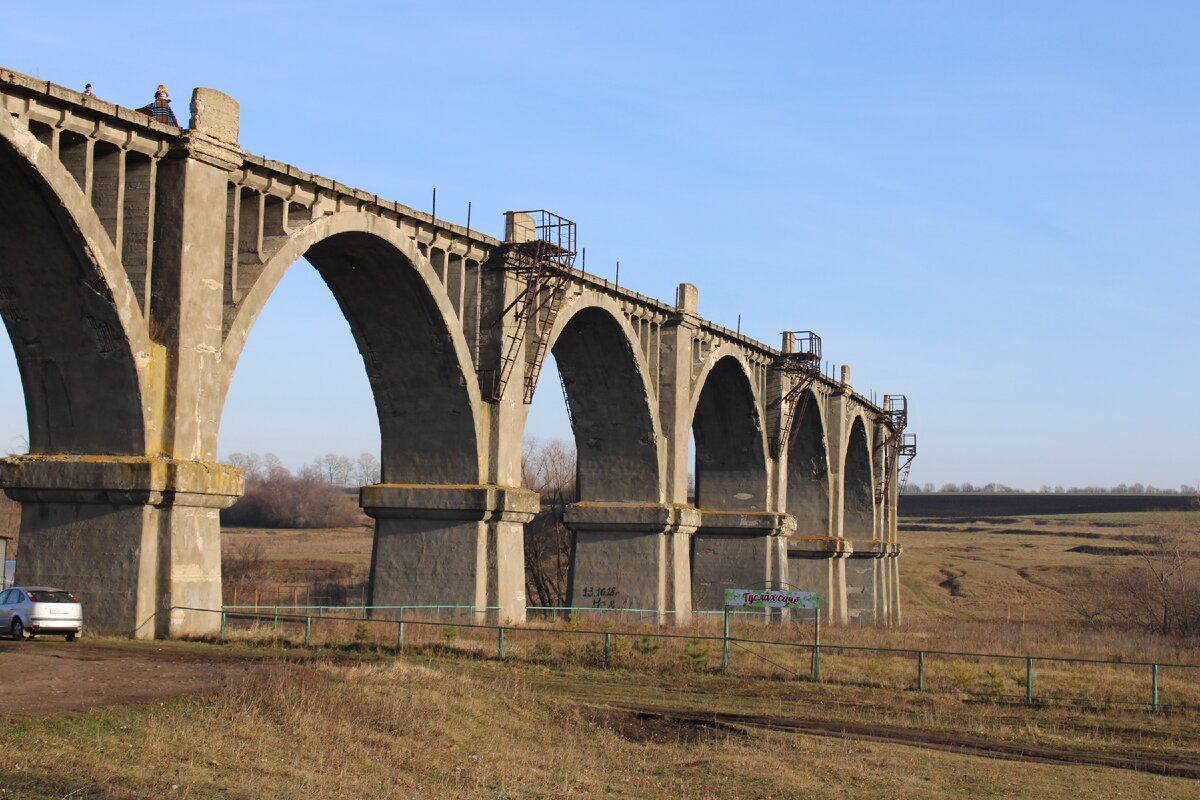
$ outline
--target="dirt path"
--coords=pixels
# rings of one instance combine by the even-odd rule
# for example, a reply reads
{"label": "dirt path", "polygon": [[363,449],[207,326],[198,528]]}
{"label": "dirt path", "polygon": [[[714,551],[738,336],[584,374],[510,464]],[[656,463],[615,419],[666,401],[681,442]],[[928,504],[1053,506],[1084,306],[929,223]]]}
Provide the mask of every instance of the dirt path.
{"label": "dirt path", "polygon": [[602,701],[601,705],[627,712],[635,718],[668,721],[680,726],[701,726],[723,728],[757,728],[793,732],[808,735],[861,740],[904,745],[997,759],[1053,764],[1086,765],[1130,770],[1174,777],[1200,779],[1200,763],[1118,756],[1006,742],[953,734],[847,722],[708,712],[684,711],[669,708]]}
{"label": "dirt path", "polygon": [[259,667],[255,661],[196,659],[147,647],[130,652],[119,644],[82,641],[67,643],[56,637],[23,642],[0,640],[0,672],[3,688],[0,692],[0,715],[52,713],[139,702],[200,693],[217,689],[243,677]]}

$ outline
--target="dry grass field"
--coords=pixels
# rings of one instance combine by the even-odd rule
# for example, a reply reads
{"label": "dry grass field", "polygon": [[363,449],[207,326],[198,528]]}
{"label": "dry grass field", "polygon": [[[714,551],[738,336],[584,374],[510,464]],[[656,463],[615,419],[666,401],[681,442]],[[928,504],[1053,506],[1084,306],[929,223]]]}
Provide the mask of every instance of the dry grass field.
{"label": "dry grass field", "polygon": [[[904,624],[899,630],[830,626],[823,631],[822,684],[809,681],[811,627],[736,622],[735,635],[764,642],[734,647],[729,675],[721,675],[716,619],[682,629],[640,628],[633,620],[561,620],[507,633],[501,662],[496,630],[458,623],[406,624],[401,650],[396,623],[319,620],[304,647],[304,623],[230,624],[227,643],[110,641],[2,643],[0,671],[17,669],[31,647],[60,673],[63,712],[31,716],[29,705],[0,703],[0,798],[269,797],[273,796],[510,798],[1059,797],[1200,798],[1200,679],[1188,671],[1163,672],[1160,700],[1174,709],[1155,713],[1132,704],[1147,701],[1147,669],[1037,663],[1035,704],[1024,704],[1024,661],[929,656],[925,663],[925,692],[915,690],[914,654],[839,651],[837,645],[1200,663],[1194,643],[1088,625],[1076,610],[1070,588],[1097,582],[1127,566],[1141,544],[1166,532],[1196,533],[1200,513],[1082,517],[903,520],[901,529]],[[350,596],[365,577],[372,543],[369,528],[325,531],[230,529],[222,542],[241,574],[227,587],[227,602],[254,602],[323,602],[331,586]],[[192,668],[200,692],[105,707],[71,671],[67,653],[118,676],[125,658],[145,679],[172,687]],[[678,640],[650,639],[652,632],[679,632]],[[604,668],[604,633],[610,640],[610,668]]]}
{"label": "dry grass field", "polygon": [[1080,619],[1063,590],[1075,580],[1099,579],[1135,561],[1136,551],[1152,537],[1175,532],[1191,533],[1200,552],[1200,511],[1034,517],[948,518],[901,519],[899,537],[904,550],[901,560],[902,606],[906,621],[921,624],[955,620],[1012,624],[1026,622],[1075,624]]}
{"label": "dry grass field", "polygon": [[1200,736],[1194,718],[1136,715],[1101,716],[1048,709],[1025,710],[908,693],[881,703],[878,691],[793,681],[749,680],[695,672],[644,672],[504,663],[418,648],[402,655],[350,648],[314,655],[248,642],[225,645],[179,642],[110,644],[146,659],[174,654],[220,662],[243,659],[257,666],[207,694],[48,716],[7,715],[0,730],[0,790],[4,798],[263,797],[631,798],[1064,797],[1195,798],[1200,782],[1140,770],[1181,768],[1200,774],[1195,748]]}
{"label": "dry grass field", "polygon": [[370,525],[331,529],[289,529],[225,528],[222,532],[222,549],[227,567],[233,562],[244,569],[235,580],[229,580],[227,568],[224,591],[226,605],[284,604],[288,605],[361,604],[368,575],[372,544],[373,529]]}

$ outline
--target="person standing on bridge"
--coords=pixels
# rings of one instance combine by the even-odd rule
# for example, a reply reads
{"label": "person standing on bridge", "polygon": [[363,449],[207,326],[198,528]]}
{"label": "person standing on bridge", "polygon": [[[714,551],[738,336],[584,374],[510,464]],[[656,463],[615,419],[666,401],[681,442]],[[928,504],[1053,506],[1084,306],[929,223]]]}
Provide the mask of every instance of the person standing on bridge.
{"label": "person standing on bridge", "polygon": [[157,87],[154,102],[137,110],[149,115],[151,119],[178,127],[178,122],[169,104],[169,94],[165,86],[161,84]]}

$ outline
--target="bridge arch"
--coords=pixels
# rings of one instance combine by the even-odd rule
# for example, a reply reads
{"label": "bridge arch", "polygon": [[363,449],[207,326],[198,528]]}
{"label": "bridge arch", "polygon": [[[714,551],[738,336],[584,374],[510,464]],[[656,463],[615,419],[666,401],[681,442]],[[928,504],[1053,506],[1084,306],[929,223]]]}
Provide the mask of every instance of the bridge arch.
{"label": "bridge arch", "polygon": [[616,303],[605,297],[584,297],[568,303],[559,311],[553,328],[548,334],[548,351],[554,355],[567,400],[577,452],[577,485],[580,501],[660,503],[662,495],[661,441],[650,371],[633,331]]}
{"label": "bridge arch", "polygon": [[793,421],[788,448],[785,506],[787,512],[796,518],[798,535],[823,537],[829,535],[830,521],[830,483],[828,450],[824,423],[825,415],[824,401],[809,390],[807,398],[800,398],[798,405],[804,405],[804,412]]}
{"label": "bridge arch", "polygon": [[874,530],[874,498],[871,450],[866,425],[862,415],[856,414],[852,421],[846,446],[843,470],[843,537],[855,540],[871,540]]}
{"label": "bridge arch", "polygon": [[0,118],[0,312],[13,346],[24,392],[31,453],[142,455],[159,447],[147,419],[155,418],[145,383],[154,350],[131,284],[112,242],[79,184],[48,147],[4,113]]}
{"label": "bridge arch", "polygon": [[759,401],[748,366],[730,347],[722,347],[712,354],[697,377],[689,408],[689,415],[696,447],[696,505],[701,508],[743,511],[766,511],[768,499],[767,449]]}
{"label": "bridge arch", "polygon": [[357,212],[344,212],[321,217],[298,230],[270,257],[234,315],[225,338],[222,398],[227,394],[234,369],[255,321],[284,274],[303,256],[313,265],[336,299],[362,355],[376,405],[380,428],[383,483],[476,484],[482,477],[480,397],[470,354],[456,316],[429,264],[411,239],[375,216]]}

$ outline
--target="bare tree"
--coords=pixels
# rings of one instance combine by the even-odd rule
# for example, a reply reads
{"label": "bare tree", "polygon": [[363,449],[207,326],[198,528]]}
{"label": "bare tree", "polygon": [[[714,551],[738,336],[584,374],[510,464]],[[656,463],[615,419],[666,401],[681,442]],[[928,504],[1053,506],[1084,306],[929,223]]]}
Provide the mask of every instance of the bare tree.
{"label": "bare tree", "polygon": [[1189,636],[1200,634],[1200,562],[1194,549],[1197,545],[1195,531],[1190,537],[1180,530],[1171,530],[1153,538],[1137,557],[1140,563],[1120,576],[1117,586],[1125,600],[1130,618],[1146,628],[1161,634],[1171,636]]}
{"label": "bare tree", "polygon": [[1200,536],[1194,526],[1163,521],[1160,534],[1146,540],[1132,557],[1134,563],[1101,576],[1089,575],[1079,578],[1067,587],[1067,603],[1085,620],[1120,627],[1136,627],[1166,636],[1187,637],[1200,636]]}
{"label": "bare tree", "polygon": [[379,483],[381,479],[381,466],[377,457],[370,453],[361,453],[355,463],[355,479],[360,486]]}
{"label": "bare tree", "polygon": [[257,454],[231,453],[228,457],[229,464],[242,469],[246,482],[261,481],[266,478],[266,466],[263,457]]}
{"label": "bare tree", "polygon": [[567,601],[567,580],[574,538],[562,520],[566,505],[576,499],[576,455],[573,448],[556,438],[543,443],[531,437],[523,445],[522,476],[525,487],[539,493],[542,498],[541,510],[525,529],[525,553],[527,593],[539,606],[564,606]]}
{"label": "bare tree", "polygon": [[301,476],[323,480],[334,487],[345,487],[350,486],[355,464],[348,457],[330,453],[315,460],[301,471]]}

